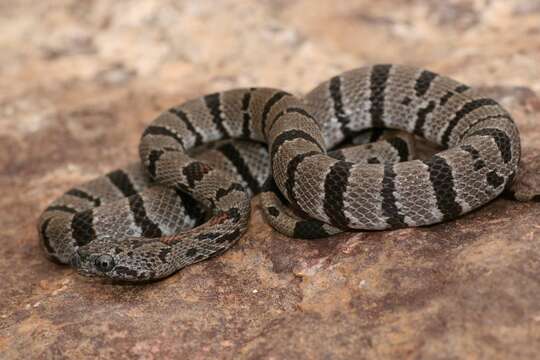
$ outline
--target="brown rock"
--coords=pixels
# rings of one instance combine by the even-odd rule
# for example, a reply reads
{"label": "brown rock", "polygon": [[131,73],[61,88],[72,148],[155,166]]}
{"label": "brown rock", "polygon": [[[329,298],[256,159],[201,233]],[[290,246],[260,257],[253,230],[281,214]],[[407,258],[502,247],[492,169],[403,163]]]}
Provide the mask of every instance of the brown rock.
{"label": "brown rock", "polygon": [[275,234],[263,221],[256,198],[249,232],[225,255],[190,267],[163,281],[142,286],[111,284],[80,277],[71,269],[46,261],[38,245],[35,220],[47,203],[73,185],[136,159],[138,139],[145,125],[163,109],[191,97],[229,87],[258,85],[275,86],[303,93],[337,72],[372,62],[392,62],[422,65],[483,88],[498,98],[515,117],[522,133],[526,184],[538,183],[540,92],[540,14],[534,1],[478,2],[460,0],[445,4],[432,1],[345,1],[257,1],[125,2],[60,0],[53,2],[18,1],[0,4],[1,55],[0,60],[0,273],[0,358],[151,358],[230,359],[469,358],[531,359],[540,357],[540,204],[499,199],[477,211],[452,222],[424,228],[347,234],[319,241],[298,241]]}

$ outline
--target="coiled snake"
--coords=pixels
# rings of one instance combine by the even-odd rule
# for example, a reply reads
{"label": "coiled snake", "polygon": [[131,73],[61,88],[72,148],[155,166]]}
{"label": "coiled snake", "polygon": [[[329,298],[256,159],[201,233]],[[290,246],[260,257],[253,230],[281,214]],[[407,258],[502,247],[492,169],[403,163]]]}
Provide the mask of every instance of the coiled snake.
{"label": "coiled snake", "polygon": [[[163,278],[188,265],[222,252],[236,242],[248,227],[251,195],[266,187],[262,200],[265,217],[275,229],[289,236],[311,238],[327,236],[348,229],[380,230],[433,224],[455,218],[489,202],[510,186],[517,171],[520,155],[520,141],[517,128],[509,114],[494,100],[482,97],[469,87],[429,71],[400,65],[376,65],[346,72],[323,83],[301,99],[281,90],[265,88],[234,89],[194,99],[163,113],[144,131],[140,145],[141,163],[113,172],[70,190],[50,205],[40,217],[38,228],[42,245],[49,257],[63,263],[70,263],[82,273],[126,281],[143,281]],[[390,138],[377,144],[326,153],[368,128],[400,130],[417,135],[446,148],[426,160],[409,160],[410,148],[402,138]],[[284,202],[290,203],[294,210],[286,209]]]}

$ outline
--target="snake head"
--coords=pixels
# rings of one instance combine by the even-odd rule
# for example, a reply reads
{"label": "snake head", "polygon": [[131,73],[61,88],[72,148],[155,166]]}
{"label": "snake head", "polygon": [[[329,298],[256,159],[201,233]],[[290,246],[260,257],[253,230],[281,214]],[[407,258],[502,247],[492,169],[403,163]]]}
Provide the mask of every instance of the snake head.
{"label": "snake head", "polygon": [[171,247],[157,240],[140,238],[129,238],[121,241],[110,239],[97,239],[86,245],[79,248],[74,255],[71,261],[72,266],[76,268],[81,275],[104,277],[115,281],[138,282],[158,279],[171,274],[175,270],[171,261],[168,261],[168,256],[171,251]]}

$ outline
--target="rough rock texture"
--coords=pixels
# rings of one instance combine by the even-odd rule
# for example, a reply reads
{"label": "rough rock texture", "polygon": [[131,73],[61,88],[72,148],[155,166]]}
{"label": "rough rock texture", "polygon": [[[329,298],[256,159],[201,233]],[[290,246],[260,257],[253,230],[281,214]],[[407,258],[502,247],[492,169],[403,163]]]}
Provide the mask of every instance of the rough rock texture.
{"label": "rough rock texture", "polygon": [[522,133],[529,185],[538,183],[540,155],[540,66],[540,2],[532,0],[466,1],[357,1],[341,0],[211,1],[41,1],[19,0],[0,3],[0,242],[0,359],[82,357],[224,359],[457,358],[540,358],[540,205],[500,199],[467,216],[445,224],[416,229],[348,234],[321,241],[298,241],[278,235],[264,224],[256,198],[249,232],[225,255],[190,267],[165,280],[143,286],[115,285],[79,277],[72,269],[46,261],[38,246],[35,221],[46,204],[71,186],[135,159],[138,139],[145,125],[162,109],[201,94],[234,86],[265,85],[303,92],[340,71],[374,62],[394,62],[420,65],[480,87],[497,97],[513,113]]}

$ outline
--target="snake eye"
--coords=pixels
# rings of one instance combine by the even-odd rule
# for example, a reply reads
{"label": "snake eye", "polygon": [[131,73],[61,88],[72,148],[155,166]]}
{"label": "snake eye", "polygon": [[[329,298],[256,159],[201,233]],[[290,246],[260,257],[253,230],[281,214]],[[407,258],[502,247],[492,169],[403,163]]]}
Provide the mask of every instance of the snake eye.
{"label": "snake eye", "polygon": [[102,255],[97,258],[96,257],[95,264],[96,268],[101,272],[107,272],[111,270],[114,266],[114,260],[112,256],[108,255]]}

